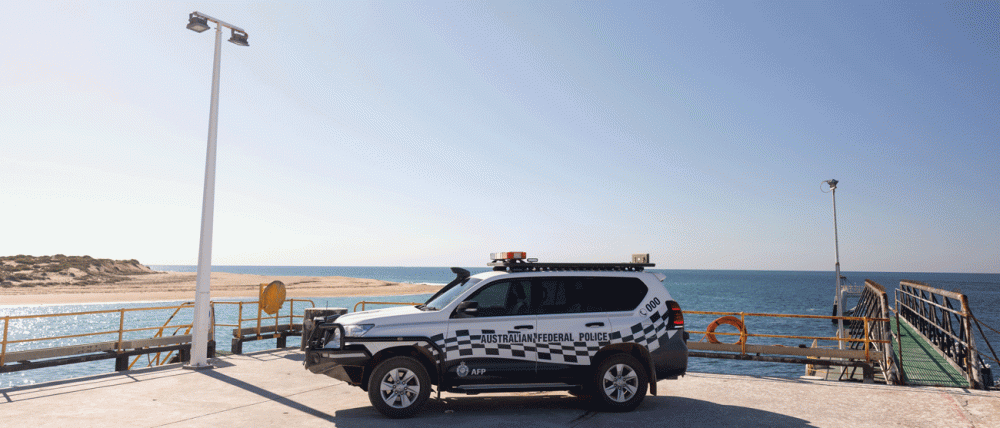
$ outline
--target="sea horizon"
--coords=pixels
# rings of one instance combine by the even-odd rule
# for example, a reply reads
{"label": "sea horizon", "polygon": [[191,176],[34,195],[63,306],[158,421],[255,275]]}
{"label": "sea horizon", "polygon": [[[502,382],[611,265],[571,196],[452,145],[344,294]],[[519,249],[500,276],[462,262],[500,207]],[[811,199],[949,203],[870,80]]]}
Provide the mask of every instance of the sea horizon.
{"label": "sea horizon", "polygon": [[[240,272],[232,272],[222,269],[231,268],[243,269],[256,268],[353,268],[376,269],[395,268],[408,269],[449,269],[453,267],[459,267],[465,269],[474,269],[489,270],[493,268],[486,266],[414,266],[392,265],[232,265],[212,264],[212,272],[242,273]],[[740,269],[732,268],[722,269],[694,268],[664,268],[652,267],[644,270],[651,271],[681,271],[704,272],[774,272],[805,273],[835,273],[834,269],[825,270],[789,269]],[[848,273],[913,274],[919,274],[996,275],[1000,276],[1000,272],[971,272],[949,271],[880,271],[858,270],[841,270],[842,274]],[[194,272],[198,265],[171,264],[145,264],[148,268],[162,272]],[[183,270],[174,270],[179,267]]]}

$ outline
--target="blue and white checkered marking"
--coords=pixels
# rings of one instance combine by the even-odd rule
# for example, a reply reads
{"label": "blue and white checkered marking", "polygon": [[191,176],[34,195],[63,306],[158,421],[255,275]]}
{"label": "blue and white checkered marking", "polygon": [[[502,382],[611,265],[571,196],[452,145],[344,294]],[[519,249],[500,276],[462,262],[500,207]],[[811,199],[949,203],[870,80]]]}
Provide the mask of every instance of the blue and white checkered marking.
{"label": "blue and white checkered marking", "polygon": [[431,340],[444,351],[446,360],[453,361],[468,358],[500,358],[530,360],[565,364],[588,365],[599,350],[608,345],[616,343],[636,343],[644,346],[652,352],[660,347],[659,339],[664,335],[671,336],[674,331],[668,331],[665,316],[657,310],[648,318],[625,329],[611,332],[608,341],[584,341],[536,343],[532,342],[494,343],[483,343],[481,336],[499,334],[521,335],[525,333],[517,331],[499,332],[490,329],[478,330],[471,329],[463,330],[456,330],[454,336],[445,337],[443,333],[432,336]]}

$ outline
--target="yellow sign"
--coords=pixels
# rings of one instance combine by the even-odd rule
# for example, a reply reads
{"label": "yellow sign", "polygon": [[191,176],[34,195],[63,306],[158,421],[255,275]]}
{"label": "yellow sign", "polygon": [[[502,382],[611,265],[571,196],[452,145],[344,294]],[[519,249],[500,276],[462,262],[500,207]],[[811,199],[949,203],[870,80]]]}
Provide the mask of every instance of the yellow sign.
{"label": "yellow sign", "polygon": [[270,315],[276,314],[282,306],[286,296],[285,285],[280,281],[274,281],[269,284],[260,284],[261,287],[259,299],[259,307],[266,313]]}

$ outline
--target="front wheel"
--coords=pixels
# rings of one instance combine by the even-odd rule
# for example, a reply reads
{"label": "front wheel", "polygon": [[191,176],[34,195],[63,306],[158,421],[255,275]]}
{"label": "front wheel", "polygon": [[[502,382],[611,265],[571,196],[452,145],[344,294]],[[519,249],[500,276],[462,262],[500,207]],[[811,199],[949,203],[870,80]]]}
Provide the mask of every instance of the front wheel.
{"label": "front wheel", "polygon": [[600,405],[608,410],[621,412],[634,410],[641,403],[645,396],[648,382],[648,378],[642,365],[637,359],[627,354],[615,354],[602,361],[595,372],[594,383],[594,397]]}
{"label": "front wheel", "polygon": [[369,380],[368,393],[371,404],[382,414],[391,418],[405,418],[413,416],[418,412],[429,397],[431,385],[430,378],[424,366],[418,361],[409,357],[392,357],[376,366]]}

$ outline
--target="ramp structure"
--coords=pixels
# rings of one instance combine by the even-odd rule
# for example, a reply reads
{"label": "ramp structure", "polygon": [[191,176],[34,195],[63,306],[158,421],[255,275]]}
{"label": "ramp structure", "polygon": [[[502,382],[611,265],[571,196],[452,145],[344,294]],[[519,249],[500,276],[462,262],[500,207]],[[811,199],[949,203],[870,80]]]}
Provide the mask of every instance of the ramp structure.
{"label": "ramp structure", "polygon": [[[921,282],[904,280],[896,291],[896,317],[893,327],[898,349],[896,355],[900,358],[906,384],[918,385],[951,386],[985,389],[994,386],[992,369],[980,351],[973,325],[981,332],[981,326],[972,314],[967,297],[962,293],[934,288]],[[993,361],[997,361],[996,355],[988,341],[982,336],[982,341],[993,355]]]}

